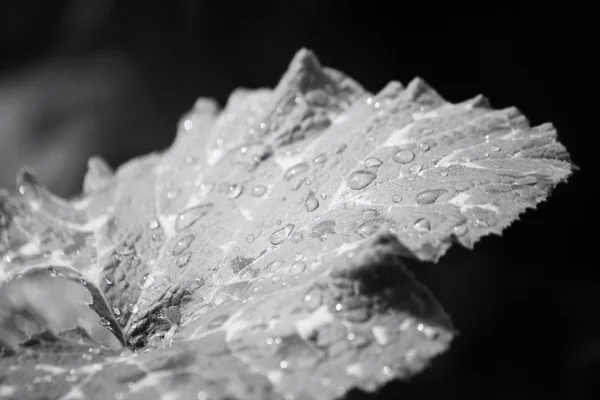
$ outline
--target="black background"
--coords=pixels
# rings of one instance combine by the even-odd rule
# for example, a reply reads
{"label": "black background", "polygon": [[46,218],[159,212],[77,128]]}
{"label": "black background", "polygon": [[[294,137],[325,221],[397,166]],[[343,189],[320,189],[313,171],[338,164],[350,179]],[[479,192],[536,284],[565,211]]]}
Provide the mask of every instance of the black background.
{"label": "black background", "polygon": [[[214,97],[222,104],[234,87],[274,86],[299,47],[314,49],[323,64],[344,71],[375,93],[392,79],[406,83],[415,76],[422,77],[449,101],[456,102],[484,93],[496,108],[516,106],[535,124],[552,121],[580,171],[554,191],[551,198],[505,231],[504,236],[485,238],[472,251],[454,249],[436,265],[410,264],[422,281],[428,284],[448,311],[461,333],[448,353],[435,360],[431,368],[408,383],[391,383],[382,390],[381,398],[496,398],[517,397],[600,398],[600,391],[592,392],[600,376],[600,299],[594,263],[598,225],[596,202],[597,114],[591,65],[597,46],[590,37],[596,28],[591,9],[570,4],[488,2],[451,4],[362,2],[352,5],[345,1],[262,2],[184,1],[158,2],[92,0],[43,2],[27,1],[2,6],[0,13],[0,112],[0,125],[2,186],[10,186],[21,161],[33,165],[41,180],[63,196],[78,192],[88,156],[101,153],[114,167],[131,157],[170,145],[178,118],[200,95]],[[15,155],[6,149],[17,140]]]}

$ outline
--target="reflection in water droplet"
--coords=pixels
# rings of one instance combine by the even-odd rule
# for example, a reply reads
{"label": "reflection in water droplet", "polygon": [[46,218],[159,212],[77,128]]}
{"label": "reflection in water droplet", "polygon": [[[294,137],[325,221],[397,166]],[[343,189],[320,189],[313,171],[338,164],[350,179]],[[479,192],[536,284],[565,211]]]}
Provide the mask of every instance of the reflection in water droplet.
{"label": "reflection in water droplet", "polygon": [[327,161],[327,157],[325,153],[320,153],[314,157],[313,162],[315,164],[319,164],[323,163]]}
{"label": "reflection in water droplet", "polygon": [[190,251],[179,256],[176,260],[176,266],[180,268],[182,268],[188,264],[190,260],[191,256],[191,255]]}
{"label": "reflection in water droplet", "polygon": [[409,170],[411,174],[416,174],[418,173],[422,170],[423,166],[422,164],[416,164],[412,166],[411,166]]}
{"label": "reflection in water droplet", "polygon": [[234,199],[240,196],[243,190],[243,185],[241,184],[233,184],[229,186],[227,194],[227,198]]}
{"label": "reflection in water droplet", "polygon": [[380,167],[383,163],[379,158],[373,157],[368,157],[364,162],[364,166],[367,168],[376,168]]}
{"label": "reflection in water droplet", "polygon": [[304,203],[306,208],[307,212],[311,212],[315,210],[319,207],[319,202],[315,195],[313,191],[309,191],[308,195],[306,198]]}
{"label": "reflection in water droplet", "polygon": [[302,174],[308,170],[309,168],[308,164],[307,164],[303,162],[300,163],[295,165],[291,167],[286,171],[284,175],[284,180],[289,181]]}
{"label": "reflection in water droplet", "polygon": [[383,218],[377,218],[379,219],[370,220],[363,223],[358,227],[358,232],[361,236],[366,237],[373,235],[381,229],[384,222],[385,222]]}
{"label": "reflection in water droplet", "polygon": [[259,197],[263,195],[266,192],[267,188],[263,185],[259,185],[255,187],[254,187],[251,193],[253,197]]}
{"label": "reflection in water droplet", "polygon": [[392,201],[395,203],[398,203],[402,201],[403,199],[404,198],[400,195],[395,195],[392,197]]}
{"label": "reflection in water droplet", "polygon": [[179,232],[197,222],[201,218],[208,214],[213,207],[213,203],[206,203],[188,209],[179,214],[176,220],[175,225],[175,231]]}
{"label": "reflection in water droplet", "polygon": [[368,171],[360,170],[354,172],[349,176],[348,181],[348,185],[351,189],[358,190],[362,189],[369,185],[377,176],[373,173]]}
{"label": "reflection in water droplet", "polygon": [[284,241],[292,232],[295,226],[292,224],[287,224],[286,226],[273,232],[269,238],[269,241],[274,245],[276,245]]}
{"label": "reflection in water droplet", "polygon": [[153,230],[157,229],[160,225],[157,219],[153,218],[154,219],[150,219],[148,223],[148,227]]}
{"label": "reflection in water droplet", "polygon": [[393,155],[392,160],[397,163],[404,164],[405,164],[409,163],[413,161],[415,157],[414,153],[411,151],[406,149],[402,149],[397,152]]}
{"label": "reflection in water droplet", "polygon": [[426,205],[434,203],[439,197],[448,191],[444,189],[432,189],[430,190],[426,190],[419,193],[415,196],[415,200],[417,204],[422,205]]}
{"label": "reflection in water droplet", "polygon": [[184,237],[178,241],[175,245],[172,250],[172,254],[173,256],[177,256],[181,254],[188,248],[195,238],[195,236],[191,234]]}
{"label": "reflection in water droplet", "polygon": [[426,218],[420,218],[416,220],[414,224],[414,228],[418,231],[422,232],[426,232],[430,231],[431,227],[430,221]]}
{"label": "reflection in water droplet", "polygon": [[292,242],[294,243],[298,243],[304,239],[304,236],[302,232],[294,232],[291,237]]}

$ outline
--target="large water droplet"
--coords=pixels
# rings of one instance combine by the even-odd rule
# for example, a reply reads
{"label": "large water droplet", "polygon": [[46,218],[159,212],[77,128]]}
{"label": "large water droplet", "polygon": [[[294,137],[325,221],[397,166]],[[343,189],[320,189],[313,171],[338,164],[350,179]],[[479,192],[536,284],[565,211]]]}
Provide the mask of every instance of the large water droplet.
{"label": "large water droplet", "polygon": [[304,203],[306,208],[307,212],[311,212],[315,210],[319,207],[319,202],[315,195],[313,191],[309,191],[308,195],[306,198]]}
{"label": "large water droplet", "polygon": [[259,185],[255,187],[254,187],[251,193],[253,197],[259,197],[263,195],[266,192],[267,188],[263,185]]}
{"label": "large water droplet", "polygon": [[188,264],[190,260],[191,256],[191,255],[190,251],[179,256],[176,260],[176,266],[180,268],[182,268]]}
{"label": "large water droplet", "polygon": [[201,218],[208,214],[213,207],[213,203],[206,203],[188,209],[179,214],[176,220],[175,227],[176,231],[178,232],[190,226],[195,223]]}
{"label": "large water droplet", "polygon": [[392,160],[397,163],[404,164],[410,163],[414,160],[415,156],[413,152],[409,150],[405,149],[401,149],[393,155]]}
{"label": "large water droplet", "polygon": [[327,155],[324,153],[320,153],[314,157],[313,162],[315,164],[319,164],[323,163],[327,161]]}
{"label": "large water droplet", "polygon": [[420,232],[426,232],[430,231],[431,227],[430,221],[426,218],[420,218],[415,221],[414,226],[415,229]]}
{"label": "large water droplet", "polygon": [[308,164],[307,164],[303,162],[300,163],[295,165],[291,167],[286,171],[284,175],[284,180],[289,181],[297,177],[307,171],[309,168]]}
{"label": "large water droplet", "polygon": [[358,190],[362,189],[369,185],[377,176],[373,173],[368,171],[360,170],[354,172],[349,176],[348,181],[348,185],[351,189]]}
{"label": "large water droplet", "polygon": [[269,238],[269,241],[274,245],[276,245],[284,241],[292,232],[295,226],[292,224],[287,224],[286,226],[273,232]]}
{"label": "large water droplet", "polygon": [[415,174],[419,173],[422,170],[423,166],[422,164],[415,164],[409,168],[410,173]]}
{"label": "large water droplet", "polygon": [[227,193],[227,197],[231,199],[234,199],[240,196],[243,190],[243,185],[241,184],[233,184],[229,186]]}
{"label": "large water droplet", "polygon": [[188,248],[195,238],[195,236],[191,234],[184,237],[178,241],[175,245],[172,250],[172,254],[173,256],[177,256],[183,253]]}
{"label": "large water droplet", "polygon": [[368,157],[364,162],[364,166],[367,168],[376,168],[380,167],[383,163],[379,158],[373,157]]}
{"label": "large water droplet", "polygon": [[384,222],[385,222],[383,218],[377,218],[379,219],[375,219],[367,221],[361,224],[358,228],[358,232],[361,236],[366,237],[370,236],[374,234],[380,230]]}
{"label": "large water droplet", "polygon": [[415,196],[415,200],[417,204],[422,205],[426,205],[434,203],[439,197],[448,191],[444,189],[432,189],[430,190],[426,190],[419,193]]}

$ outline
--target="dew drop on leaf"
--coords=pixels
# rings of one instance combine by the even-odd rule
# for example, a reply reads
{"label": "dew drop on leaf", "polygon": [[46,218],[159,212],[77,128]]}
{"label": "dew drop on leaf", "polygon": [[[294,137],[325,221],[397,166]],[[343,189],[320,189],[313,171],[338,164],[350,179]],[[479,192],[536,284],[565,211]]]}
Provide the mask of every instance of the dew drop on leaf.
{"label": "dew drop on leaf", "polygon": [[191,256],[191,255],[190,251],[179,256],[176,260],[176,266],[180,268],[182,268],[188,264],[190,260]]}
{"label": "dew drop on leaf", "polygon": [[298,243],[304,239],[304,236],[302,232],[294,232],[291,237],[291,241],[294,243]]}
{"label": "dew drop on leaf", "polygon": [[201,205],[189,208],[180,213],[176,219],[175,228],[176,231],[179,232],[195,223],[200,219],[209,213],[213,207],[212,203],[201,204]]}
{"label": "dew drop on leaf", "polygon": [[194,241],[195,237],[193,234],[189,234],[184,237],[177,242],[174,246],[172,250],[172,254],[173,256],[177,256],[181,254],[186,250],[189,248],[190,244]]}
{"label": "dew drop on leaf", "polygon": [[417,231],[422,232],[426,232],[430,231],[431,227],[430,221],[426,218],[418,218],[414,223],[414,227]]}
{"label": "dew drop on leaf", "polygon": [[116,316],[120,316],[121,312],[119,308],[117,307],[113,307],[113,312]]}
{"label": "dew drop on leaf", "polygon": [[255,236],[251,234],[249,234],[246,238],[246,242],[248,243],[252,243],[255,239]]}
{"label": "dew drop on leaf", "polygon": [[463,236],[467,233],[468,229],[467,225],[466,223],[462,223],[464,224],[457,225],[453,228],[454,234],[459,237],[462,236]]}
{"label": "dew drop on leaf", "polygon": [[287,225],[273,232],[269,238],[269,241],[274,245],[280,244],[282,242],[291,234],[295,227],[293,224],[287,224]]}
{"label": "dew drop on leaf", "polygon": [[367,168],[376,168],[380,167],[383,163],[379,158],[373,157],[368,157],[364,162],[364,166]]}
{"label": "dew drop on leaf", "polygon": [[422,205],[426,205],[434,203],[439,197],[448,191],[444,189],[429,189],[431,190],[426,190],[419,193],[415,196],[415,200],[417,204]]}
{"label": "dew drop on leaf", "polygon": [[359,190],[364,188],[370,184],[377,176],[373,173],[368,171],[362,170],[352,172],[348,179],[348,185],[351,189],[355,190]]}
{"label": "dew drop on leaf", "polygon": [[361,236],[366,237],[373,235],[381,229],[383,221],[382,219],[373,219],[375,220],[370,220],[363,223],[358,227],[358,231]]}
{"label": "dew drop on leaf", "polygon": [[392,200],[394,203],[398,203],[402,201],[403,199],[404,198],[400,195],[396,194],[397,195],[393,195]]}
{"label": "dew drop on leaf", "polygon": [[155,279],[154,276],[154,275],[146,273],[142,277],[139,284],[142,289],[146,289],[150,287],[153,283]]}
{"label": "dew drop on leaf", "polygon": [[319,201],[315,196],[314,192],[310,190],[304,202],[307,212],[311,212],[315,210],[319,207]]}
{"label": "dew drop on leaf", "polygon": [[308,164],[301,162],[291,167],[285,172],[284,177],[285,181],[290,181],[308,170]]}
{"label": "dew drop on leaf", "polygon": [[409,163],[413,161],[415,157],[414,153],[412,151],[405,149],[403,149],[398,151],[393,155],[392,160],[397,163],[404,164],[405,164]]}
{"label": "dew drop on leaf", "polygon": [[148,223],[148,227],[153,230],[157,229],[160,225],[157,219],[153,218],[154,219],[150,219]]}
{"label": "dew drop on leaf", "polygon": [[255,197],[259,197],[265,194],[265,193],[267,189],[264,185],[258,185],[253,188],[251,194]]}
{"label": "dew drop on leaf", "polygon": [[425,143],[422,143],[419,145],[419,149],[424,152],[428,151],[430,148],[429,144]]}
{"label": "dew drop on leaf", "polygon": [[283,266],[284,262],[281,260],[277,260],[272,262],[267,266],[267,270],[270,272],[274,272],[278,270]]}
{"label": "dew drop on leaf", "polygon": [[498,152],[502,149],[500,147],[496,145],[493,145],[490,147],[492,151],[497,152]]}
{"label": "dew drop on leaf", "polygon": [[295,276],[301,274],[306,268],[306,263],[301,261],[293,264],[290,270],[290,274],[293,276]]}
{"label": "dew drop on leaf", "polygon": [[239,184],[233,184],[229,186],[227,193],[227,197],[231,199],[234,199],[239,197],[243,191],[243,185]]}
{"label": "dew drop on leaf", "polygon": [[327,157],[325,153],[320,153],[314,157],[313,162],[315,164],[319,164],[324,163],[327,161]]}
{"label": "dew drop on leaf", "polygon": [[409,168],[410,173],[415,174],[419,173],[422,170],[423,166],[422,164],[415,164]]}

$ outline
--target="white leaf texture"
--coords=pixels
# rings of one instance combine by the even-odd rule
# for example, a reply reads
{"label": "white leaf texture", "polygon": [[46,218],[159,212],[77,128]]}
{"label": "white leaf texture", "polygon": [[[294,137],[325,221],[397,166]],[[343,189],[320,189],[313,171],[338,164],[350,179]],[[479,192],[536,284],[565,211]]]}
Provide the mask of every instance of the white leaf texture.
{"label": "white leaf texture", "polygon": [[373,393],[389,380],[407,379],[424,369],[434,357],[447,349],[456,331],[439,304],[402,264],[405,258],[436,262],[454,243],[470,248],[484,235],[499,234],[526,209],[546,199],[552,188],[566,179],[574,168],[551,123],[533,127],[515,107],[494,111],[483,96],[451,105],[418,77],[405,86],[393,81],[374,96],[344,74],[322,66],[310,50],[299,50],[276,89],[235,90],[221,112],[214,101],[201,98],[179,123],[175,141],[169,149],[134,159],[113,171],[100,157],[91,158],[82,196],[65,201],[51,194],[25,170],[19,176],[15,192],[0,191],[0,295],[24,279],[41,274],[82,284],[91,294],[90,308],[121,345],[109,346],[96,342],[82,326],[66,330],[40,329],[15,345],[5,344],[0,360],[0,398],[105,399],[336,399],[355,388]]}

